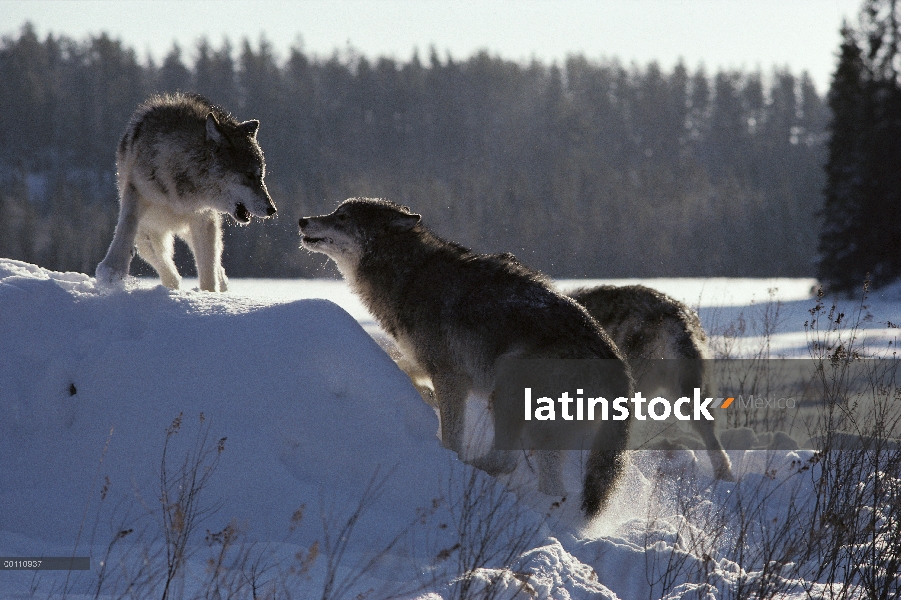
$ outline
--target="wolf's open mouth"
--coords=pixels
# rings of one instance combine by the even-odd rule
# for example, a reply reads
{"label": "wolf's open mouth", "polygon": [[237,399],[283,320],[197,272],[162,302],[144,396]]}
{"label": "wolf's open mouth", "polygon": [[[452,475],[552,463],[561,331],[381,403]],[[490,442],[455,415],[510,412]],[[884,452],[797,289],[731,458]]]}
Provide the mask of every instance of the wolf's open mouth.
{"label": "wolf's open mouth", "polygon": [[332,245],[333,241],[330,237],[314,237],[305,235],[302,237],[302,241],[307,244],[315,244],[324,241]]}
{"label": "wolf's open mouth", "polygon": [[246,223],[250,222],[251,218],[251,213],[247,209],[243,203],[238,203],[236,206],[234,216],[237,221],[241,223]]}

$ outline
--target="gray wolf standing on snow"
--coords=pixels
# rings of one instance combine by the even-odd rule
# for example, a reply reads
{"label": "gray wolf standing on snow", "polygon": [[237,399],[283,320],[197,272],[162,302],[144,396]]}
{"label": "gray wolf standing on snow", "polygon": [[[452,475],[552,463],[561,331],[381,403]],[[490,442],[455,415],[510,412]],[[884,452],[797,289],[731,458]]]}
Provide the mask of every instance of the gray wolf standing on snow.
{"label": "gray wolf standing on snow", "polygon": [[255,120],[239,122],[227,112],[198,95],[177,94],[152,97],[135,111],[119,143],[116,160],[120,210],[114,236],[106,255],[96,270],[97,279],[108,284],[127,277],[135,245],[139,255],[155,269],[166,287],[178,290],[181,280],[173,260],[175,234],[187,243],[195,257],[201,291],[227,291],[227,280],[221,262],[222,246],[221,213],[229,214],[240,224],[247,224],[253,215],[266,218],[277,212],[264,183],[265,167],[262,151],[256,139],[259,122]]}
{"label": "gray wolf standing on snow", "polygon": [[[696,314],[686,305],[655,290],[640,285],[622,286],[605,285],[592,288],[574,290],[568,294],[587,309],[589,313],[610,336],[629,361],[637,380],[641,370],[637,362],[652,359],[680,359],[678,381],[668,382],[680,395],[697,387],[704,388],[705,378],[704,359],[710,358],[707,346],[707,337]],[[716,435],[713,421],[694,420],[690,422],[705,443],[716,477],[728,481],[734,480],[730,461]]]}
{"label": "gray wolf standing on snow", "polygon": [[[514,471],[517,459],[509,452],[479,449],[470,436],[479,425],[467,418],[474,405],[483,411],[490,406],[496,383],[496,365],[501,358],[586,358],[613,359],[616,370],[608,384],[616,396],[631,396],[632,384],[629,368],[612,341],[580,305],[552,288],[542,275],[523,266],[511,255],[481,255],[441,239],[422,226],[419,215],[386,200],[355,198],[345,201],[330,215],[299,219],[303,247],[331,257],[351,287],[406,356],[410,357],[425,371],[435,386],[443,445],[457,452],[461,459],[494,475]],[[588,518],[600,513],[623,468],[629,428],[628,421],[612,421],[601,424],[585,421],[593,440],[586,463],[581,508]],[[564,495],[559,451],[536,451],[539,491],[551,495]]]}

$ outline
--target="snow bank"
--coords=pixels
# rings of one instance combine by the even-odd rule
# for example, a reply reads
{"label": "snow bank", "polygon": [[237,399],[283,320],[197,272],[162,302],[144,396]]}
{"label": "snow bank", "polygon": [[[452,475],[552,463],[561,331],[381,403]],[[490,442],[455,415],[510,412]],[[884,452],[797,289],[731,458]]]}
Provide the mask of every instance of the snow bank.
{"label": "snow bank", "polygon": [[0,530],[42,540],[72,543],[99,522],[100,527],[116,527],[126,507],[131,515],[158,508],[160,462],[167,429],[178,414],[184,413],[182,431],[173,437],[170,456],[180,456],[196,442],[201,412],[209,428],[210,444],[227,437],[218,467],[203,494],[210,505],[221,504],[210,526],[219,529],[235,517],[257,539],[284,539],[295,511],[305,503],[318,522],[318,502],[340,514],[352,509],[375,474],[391,477],[373,510],[370,530],[390,534],[414,519],[417,508],[429,506],[445,487],[452,458],[435,440],[436,417],[415,392],[407,378],[349,315],[327,300],[307,300],[280,304],[199,292],[171,292],[161,287],[100,292],[93,279],[81,274],[49,272],[21,262],[0,259],[0,456],[4,457],[0,478]]}
{"label": "snow bank", "polygon": [[[168,443],[170,483],[187,455],[207,437],[201,470],[217,461],[199,500],[208,516],[198,527],[197,544],[204,547],[204,531],[218,532],[230,522],[266,548],[271,560],[295,564],[289,589],[298,597],[321,596],[329,562],[312,551],[324,552],[325,521],[333,540],[373,481],[385,483],[357,522],[339,580],[347,581],[362,562],[378,557],[374,568],[343,594],[378,598],[405,588],[400,597],[430,599],[457,597],[464,584],[495,597],[580,598],[732,598],[745,569],[716,552],[734,542],[732,529],[705,530],[703,515],[736,514],[739,501],[762,496],[760,523],[775,523],[791,500],[814,496],[795,474],[812,464],[810,452],[729,452],[741,482],[713,482],[705,455],[637,453],[608,509],[582,537],[555,525],[540,497],[517,502],[494,489],[488,496],[500,502],[471,506],[468,526],[462,500],[472,472],[436,441],[437,420],[407,379],[360,325],[374,326],[344,292],[327,285],[332,297],[356,312],[353,316],[328,300],[179,291],[132,281],[120,291],[100,290],[86,274],[51,272],[22,262],[0,259],[0,556],[92,555],[92,570],[71,586],[66,572],[0,572],[0,599],[30,597],[36,580],[42,596],[66,590],[92,597],[101,558],[119,530],[141,526],[151,534],[129,537],[115,550],[124,556],[160,548],[160,467],[167,434],[178,414],[182,423]],[[519,516],[494,521],[528,542],[503,560],[465,561],[473,535],[499,534],[485,528],[501,508]],[[293,297],[322,295],[322,285],[296,282]],[[187,569],[200,580],[209,570],[200,552]],[[799,314],[809,303],[799,286],[788,307]],[[877,318],[895,319],[899,305],[887,302]],[[779,320],[779,331],[798,336],[800,324]],[[756,305],[737,303],[720,318],[731,318]],[[380,555],[397,534],[412,533]],[[504,550],[503,534],[492,542]]]}

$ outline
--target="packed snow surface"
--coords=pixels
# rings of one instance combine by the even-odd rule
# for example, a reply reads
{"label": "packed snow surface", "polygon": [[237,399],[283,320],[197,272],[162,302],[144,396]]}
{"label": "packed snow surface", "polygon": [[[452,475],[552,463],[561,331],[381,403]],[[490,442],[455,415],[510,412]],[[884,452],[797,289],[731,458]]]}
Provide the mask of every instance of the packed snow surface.
{"label": "packed snow surface", "polygon": [[[229,294],[207,292],[166,290],[154,280],[131,280],[120,290],[101,289],[87,274],[53,272],[22,262],[0,259],[0,557],[91,556],[91,571],[0,571],[0,599],[51,596],[116,598],[133,581],[158,591],[163,575],[141,577],[139,566],[165,571],[167,529],[162,514],[170,514],[168,534],[186,530],[176,500],[182,491],[196,491],[194,533],[178,583],[189,598],[209,579],[228,524],[241,535],[232,571],[246,578],[256,560],[263,582],[281,581],[296,596],[446,598],[459,593],[462,568],[469,568],[472,591],[492,581],[499,598],[524,590],[540,598],[655,598],[654,568],[678,556],[683,563],[717,571],[719,585],[682,581],[666,597],[723,597],[740,570],[734,563],[686,553],[661,478],[680,471],[679,463],[649,454],[634,460],[608,511],[586,530],[548,522],[535,503],[522,502],[459,462],[436,438],[437,420],[403,373],[372,338],[378,327],[341,281],[232,280]],[[814,301],[811,280],[656,280],[643,282],[697,307],[708,330],[779,307],[770,333],[775,351],[795,357],[807,354],[803,322]],[[776,485],[791,465],[810,460],[810,452],[781,452],[763,459],[752,452],[732,452],[732,462],[745,477],[741,483],[714,483],[705,456],[691,457],[701,494],[691,502],[716,510],[742,485]],[[498,547],[483,560],[465,561],[461,552],[474,534],[465,527],[488,520],[482,506],[466,521],[467,490],[482,490],[504,516]],[[893,339],[901,304],[896,297],[874,298],[866,333],[876,342]],[[757,333],[748,327],[738,336],[751,346]],[[323,587],[331,572],[344,586]],[[563,288],[594,283],[570,281]]]}

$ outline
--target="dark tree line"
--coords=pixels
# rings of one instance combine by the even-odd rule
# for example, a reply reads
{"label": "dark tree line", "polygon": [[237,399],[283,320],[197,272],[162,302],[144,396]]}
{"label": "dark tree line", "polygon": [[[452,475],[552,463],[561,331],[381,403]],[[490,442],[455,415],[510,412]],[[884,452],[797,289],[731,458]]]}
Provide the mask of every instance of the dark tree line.
{"label": "dark tree line", "polygon": [[857,28],[845,24],[838,65],[828,96],[831,117],[823,227],[820,243],[821,258],[818,268],[820,279],[835,291],[849,291],[859,287],[868,273],[877,287],[901,277],[901,114],[901,5],[895,0],[865,0]]}
{"label": "dark tree line", "polygon": [[328,211],[349,196],[382,196],[410,205],[438,233],[481,251],[513,251],[526,263],[560,277],[700,276],[803,276],[815,271],[828,111],[806,74],[689,71],[682,63],[667,73],[653,63],[642,68],[572,56],[563,65],[521,64],[481,53],[461,61],[432,53],[403,62],[345,54],[316,59],[295,48],[280,60],[266,41],[214,47],[202,39],[189,53],[175,46],[161,64],[139,60],[133,50],[106,36],[80,40],[51,36],[41,41],[28,25],[0,45],[0,255],[34,262],[48,268],[92,272],[110,241],[117,211],[114,171],[115,146],[134,107],[153,92],[182,90],[202,93],[243,119],[261,120],[259,136],[270,169],[267,181],[281,216],[274,221],[227,228],[225,266],[231,276],[290,276],[323,274],[323,261],[297,248],[296,218]]}

